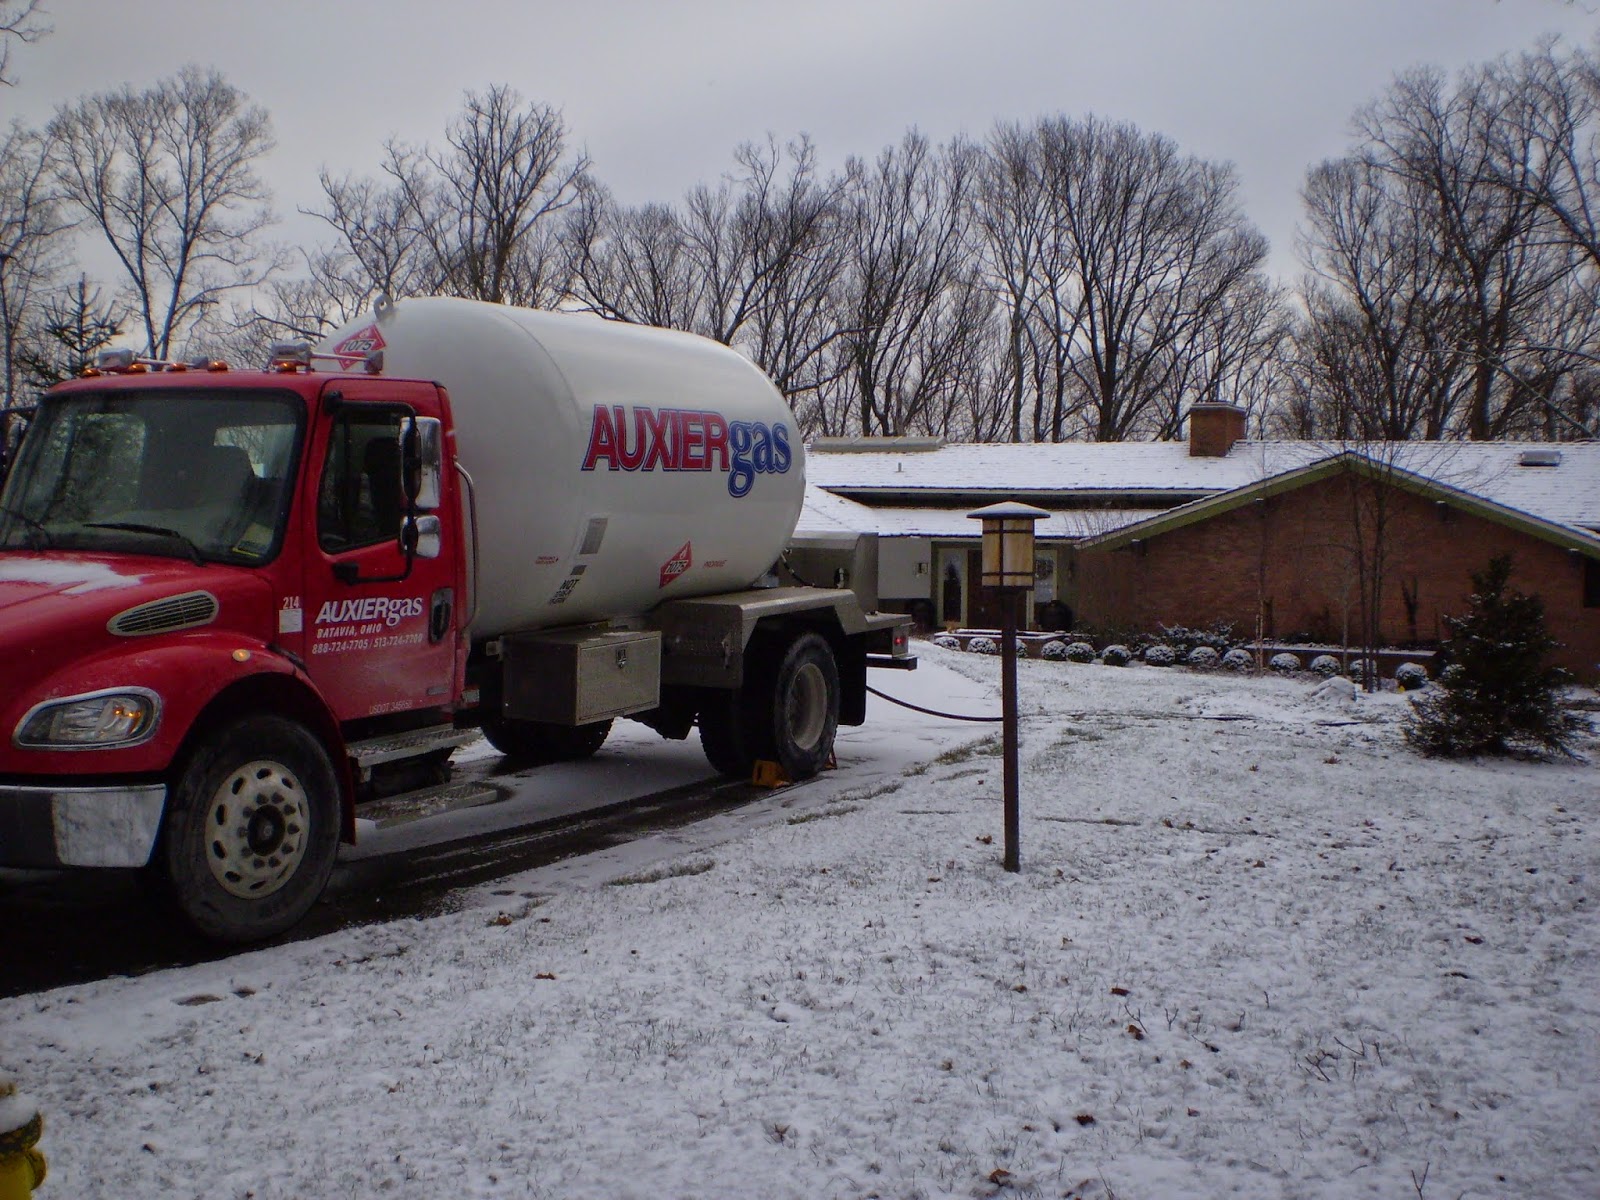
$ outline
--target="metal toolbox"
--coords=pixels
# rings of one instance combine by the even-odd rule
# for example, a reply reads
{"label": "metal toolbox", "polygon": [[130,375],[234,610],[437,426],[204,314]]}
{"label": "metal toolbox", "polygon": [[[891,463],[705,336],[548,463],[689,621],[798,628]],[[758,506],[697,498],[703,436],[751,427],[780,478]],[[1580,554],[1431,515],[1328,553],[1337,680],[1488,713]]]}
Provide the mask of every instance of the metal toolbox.
{"label": "metal toolbox", "polygon": [[507,717],[567,726],[579,725],[658,707],[660,686],[661,641],[659,632],[582,629],[514,635],[503,640],[504,679],[503,710]]}

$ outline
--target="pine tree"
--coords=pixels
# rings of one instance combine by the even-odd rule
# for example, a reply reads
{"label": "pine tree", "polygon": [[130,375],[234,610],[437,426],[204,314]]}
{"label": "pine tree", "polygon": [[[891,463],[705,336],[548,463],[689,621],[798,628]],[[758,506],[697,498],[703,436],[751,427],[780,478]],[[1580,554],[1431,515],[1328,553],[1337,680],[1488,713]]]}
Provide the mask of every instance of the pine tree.
{"label": "pine tree", "polygon": [[32,344],[19,350],[17,359],[26,387],[31,391],[39,391],[77,375],[92,362],[97,351],[109,345],[121,333],[122,320],[115,306],[102,303],[100,290],[89,290],[86,277],[81,276],[71,289],[52,297],[43,306],[42,320]]}
{"label": "pine tree", "polygon": [[1504,754],[1530,748],[1570,754],[1569,739],[1585,726],[1565,705],[1562,696],[1570,675],[1545,661],[1558,644],[1547,632],[1542,598],[1508,587],[1513,562],[1508,554],[1492,559],[1486,571],[1472,573],[1474,591],[1465,615],[1444,618],[1450,635],[1444,648],[1449,661],[1435,688],[1413,700],[1413,712],[1405,731],[1408,742],[1426,754],[1452,757],[1479,754]]}

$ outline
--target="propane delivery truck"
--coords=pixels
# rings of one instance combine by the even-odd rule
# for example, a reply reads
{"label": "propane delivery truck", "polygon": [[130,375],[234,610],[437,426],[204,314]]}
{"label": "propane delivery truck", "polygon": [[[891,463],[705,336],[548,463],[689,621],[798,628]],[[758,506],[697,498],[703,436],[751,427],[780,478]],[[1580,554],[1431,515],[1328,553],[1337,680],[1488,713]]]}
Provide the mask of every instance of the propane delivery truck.
{"label": "propane delivery truck", "polygon": [[865,720],[867,666],[908,666],[907,617],[877,612],[871,548],[789,545],[803,500],[803,447],[785,399],[757,368],[730,348],[684,333],[461,300],[421,298],[386,302],[317,345],[275,346],[266,370],[144,361],[119,351],[41,396],[0,490],[0,867],[141,867],[183,917],[210,938],[243,942],[278,934],[307,913],[361,820],[434,813],[498,799],[490,786],[448,780],[450,751],[481,734],[502,754],[532,764],[594,755],[620,716],[681,740],[696,728],[710,766],[727,776],[807,778],[830,762],[837,725]]}

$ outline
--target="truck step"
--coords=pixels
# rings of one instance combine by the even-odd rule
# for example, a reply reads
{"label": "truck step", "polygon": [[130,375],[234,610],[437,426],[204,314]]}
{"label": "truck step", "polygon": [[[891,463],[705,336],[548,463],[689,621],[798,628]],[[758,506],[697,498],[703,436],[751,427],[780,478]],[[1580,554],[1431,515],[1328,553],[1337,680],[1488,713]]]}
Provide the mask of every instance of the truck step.
{"label": "truck step", "polygon": [[378,828],[387,828],[423,818],[496,802],[505,798],[502,793],[489,784],[476,782],[459,782],[407,792],[358,805],[356,809],[356,818],[373,822]]}
{"label": "truck step", "polygon": [[371,768],[380,764],[412,758],[439,750],[458,747],[480,736],[476,730],[460,730],[451,725],[440,725],[398,734],[384,736],[351,743],[347,747],[347,752],[363,780],[370,777]]}

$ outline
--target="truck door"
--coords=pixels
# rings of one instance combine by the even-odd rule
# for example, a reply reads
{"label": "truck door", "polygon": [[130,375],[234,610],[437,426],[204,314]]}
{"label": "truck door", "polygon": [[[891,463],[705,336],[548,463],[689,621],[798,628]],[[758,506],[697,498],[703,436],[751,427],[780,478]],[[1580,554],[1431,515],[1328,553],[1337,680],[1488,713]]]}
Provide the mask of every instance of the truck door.
{"label": "truck door", "polygon": [[[304,619],[308,670],[341,721],[450,705],[454,697],[457,666],[457,529],[451,520],[439,520],[441,530],[412,554],[401,543],[409,506],[402,471],[403,448],[414,418],[441,415],[436,388],[374,380],[336,380],[324,394],[338,392],[337,398],[321,407],[314,453],[315,504],[307,506],[314,529],[307,541]],[[442,518],[450,511],[441,500],[433,515]],[[448,495],[451,483],[447,473],[441,482]]]}

